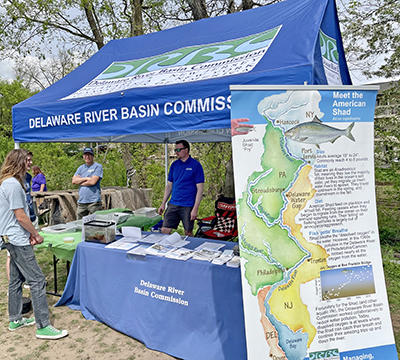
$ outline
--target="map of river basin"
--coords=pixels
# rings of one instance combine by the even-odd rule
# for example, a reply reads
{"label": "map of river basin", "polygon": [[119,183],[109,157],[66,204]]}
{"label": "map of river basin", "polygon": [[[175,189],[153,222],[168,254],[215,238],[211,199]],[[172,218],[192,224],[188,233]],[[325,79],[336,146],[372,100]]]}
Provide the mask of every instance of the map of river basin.
{"label": "map of river basin", "polygon": [[[374,93],[353,88],[327,89],[309,87],[271,88],[239,88],[232,92],[231,120],[233,160],[237,211],[247,355],[247,360],[308,360],[397,359],[383,272],[378,232],[373,175],[374,139],[373,106],[375,102]],[[337,116],[339,103],[343,112],[349,115]],[[357,100],[341,102],[340,98]]]}
{"label": "map of river basin", "polygon": [[327,253],[321,246],[307,242],[301,234],[301,225],[295,223],[295,217],[313,197],[315,193],[308,176],[312,168],[307,162],[290,155],[286,148],[284,135],[282,129],[273,125],[266,116],[266,125],[257,125],[257,133],[263,133],[262,144],[264,150],[261,160],[261,171],[254,171],[248,178],[245,190],[238,199],[238,220],[241,255],[245,260],[244,276],[250,286],[252,295],[258,299],[261,322],[270,351],[264,358],[295,360],[301,360],[307,357],[307,350],[315,338],[316,330],[310,320],[310,315],[300,296],[300,285],[320,277],[320,272],[327,269]]}

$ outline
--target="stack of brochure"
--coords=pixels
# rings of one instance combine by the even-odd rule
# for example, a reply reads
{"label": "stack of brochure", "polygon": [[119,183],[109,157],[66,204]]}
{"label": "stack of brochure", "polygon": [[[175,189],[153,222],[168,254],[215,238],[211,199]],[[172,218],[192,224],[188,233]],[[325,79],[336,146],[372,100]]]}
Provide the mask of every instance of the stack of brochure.
{"label": "stack of brochure", "polygon": [[110,249],[128,250],[138,245],[138,244],[133,242],[125,241],[122,239],[121,239],[111,243],[104,247]]}
{"label": "stack of brochure", "polygon": [[205,248],[194,252],[193,257],[193,259],[197,260],[210,261],[220,256],[222,252],[217,250],[213,250],[205,249]]}
{"label": "stack of brochure", "polygon": [[[134,233],[123,227],[123,236],[120,244],[116,244],[115,246],[124,247],[128,250],[128,245],[123,245],[122,241],[127,242],[135,242],[139,241],[147,244],[138,246],[134,248],[130,247],[131,250],[127,252],[127,257],[131,259],[140,260],[146,260],[146,255],[164,256],[168,253],[178,249],[186,245],[191,242],[186,240],[187,236],[182,237],[177,232],[171,235],[159,234],[155,234],[153,233],[143,237],[139,228],[136,228],[139,232]],[[171,258],[176,258],[180,260],[186,260],[190,257],[187,253],[187,248],[180,253],[178,252],[174,253]]]}
{"label": "stack of brochure", "polygon": [[226,266],[231,267],[232,267],[236,268],[240,266],[240,256],[234,256],[231,260],[226,263]]}
{"label": "stack of brochure", "polygon": [[165,246],[170,246],[175,248],[179,248],[184,246],[188,244],[190,242],[186,240],[187,236],[182,239],[182,237],[178,234],[180,233],[175,232],[174,234],[164,237],[158,244]]}
{"label": "stack of brochure", "polygon": [[193,255],[193,259],[198,260],[211,261],[216,258],[220,256],[222,252],[218,249],[220,249],[226,245],[209,242],[206,242],[195,248],[195,251]]}
{"label": "stack of brochure", "polygon": [[164,256],[167,258],[175,259],[177,260],[181,260],[185,261],[193,256],[194,250],[191,250],[184,247],[181,247],[169,252]]}
{"label": "stack of brochure", "polygon": [[135,260],[139,260],[144,261],[146,260],[146,250],[151,246],[147,244],[145,245],[140,245],[132,249],[127,252],[127,258]]}
{"label": "stack of brochure", "polygon": [[222,244],[221,244],[210,242],[205,242],[194,249],[196,250],[194,251],[198,251],[203,249],[214,250],[219,250],[226,245]]}
{"label": "stack of brochure", "polygon": [[218,265],[222,265],[226,263],[232,259],[233,255],[233,250],[227,250],[229,249],[225,250],[224,251],[220,257],[214,258],[212,261],[212,263]]}
{"label": "stack of brochure", "polygon": [[158,256],[164,256],[169,252],[176,249],[175,248],[175,247],[163,245],[162,245],[158,243],[152,245],[145,250],[146,254]]}
{"label": "stack of brochure", "polygon": [[189,241],[182,239],[179,233],[175,232],[174,234],[168,236],[164,236],[159,242],[154,244],[147,249],[146,253],[150,255],[160,256],[164,256],[168,253],[171,252],[177,248],[183,247],[189,243]]}

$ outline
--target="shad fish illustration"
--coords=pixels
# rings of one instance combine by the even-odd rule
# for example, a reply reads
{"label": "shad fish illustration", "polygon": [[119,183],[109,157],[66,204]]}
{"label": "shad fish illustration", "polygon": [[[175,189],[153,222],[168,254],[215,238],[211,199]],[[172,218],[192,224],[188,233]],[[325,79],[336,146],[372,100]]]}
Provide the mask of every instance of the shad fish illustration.
{"label": "shad fish illustration", "polygon": [[320,148],[319,144],[326,142],[334,143],[339,137],[344,136],[348,137],[350,140],[355,141],[355,140],[351,132],[355,124],[354,122],[345,129],[339,129],[326,125],[316,116],[311,122],[308,122],[297,125],[285,132],[285,136],[290,139],[297,142],[313,144]]}
{"label": "shad fish illustration", "polygon": [[354,272],[351,270],[345,269],[344,268],[341,272],[345,274],[350,273]]}
{"label": "shad fish illustration", "polygon": [[255,129],[251,127],[240,126],[236,128],[235,129],[235,130],[241,133],[247,133],[253,131],[255,131]]}

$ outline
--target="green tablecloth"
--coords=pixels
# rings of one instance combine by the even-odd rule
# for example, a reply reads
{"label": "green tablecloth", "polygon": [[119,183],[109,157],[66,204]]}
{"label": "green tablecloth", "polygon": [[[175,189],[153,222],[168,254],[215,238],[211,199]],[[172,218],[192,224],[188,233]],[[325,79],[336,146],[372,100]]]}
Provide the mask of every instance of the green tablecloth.
{"label": "green tablecloth", "polygon": [[[48,248],[52,254],[56,256],[59,259],[65,259],[71,262],[78,244],[81,240],[82,236],[82,231],[75,231],[77,232],[61,233],[55,234],[44,232],[40,232],[44,239],[43,243],[35,246],[39,249]],[[151,227],[158,223],[163,218],[159,215],[150,218],[133,215],[123,223],[116,226],[119,229],[124,226],[129,226],[140,227],[144,231],[149,231]],[[107,214],[115,212],[123,212],[128,209],[112,209],[95,212],[98,214]],[[74,243],[64,243],[63,238],[66,237],[74,237]]]}
{"label": "green tablecloth", "polygon": [[[131,217],[127,219],[124,223],[117,225],[117,229],[119,229],[124,226],[131,226],[138,227],[142,228],[143,231],[149,231],[151,227],[158,223],[163,218],[159,215],[154,216],[156,217],[152,217],[136,216],[132,215]],[[104,215],[113,213],[118,212],[131,212],[131,210],[122,208],[115,208],[113,209],[97,211],[96,214],[99,214]]]}
{"label": "green tablecloth", "polygon": [[[74,232],[55,234],[40,232],[40,235],[43,236],[44,240],[43,244],[36,245],[36,248],[40,249],[44,248],[48,248],[52,254],[56,256],[56,258],[61,259],[65,259],[72,262],[73,257],[77,246],[80,241],[81,243],[82,234],[81,230]],[[74,243],[64,243],[63,238],[66,237],[74,237]]]}
{"label": "green tablecloth", "polygon": [[139,227],[144,231],[148,231],[152,228],[151,227],[158,223],[163,218],[159,215],[157,215],[157,216],[149,218],[148,217],[132,216],[125,221],[125,222],[116,226],[119,230],[121,227],[128,226]]}

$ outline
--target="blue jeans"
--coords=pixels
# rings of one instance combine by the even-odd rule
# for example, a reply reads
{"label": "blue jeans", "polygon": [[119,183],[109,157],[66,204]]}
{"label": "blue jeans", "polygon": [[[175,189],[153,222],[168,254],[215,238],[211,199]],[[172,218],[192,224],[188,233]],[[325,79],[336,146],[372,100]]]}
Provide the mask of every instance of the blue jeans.
{"label": "blue jeans", "polygon": [[22,246],[15,246],[11,244],[6,244],[7,249],[10,253],[10,270],[9,293],[8,305],[9,315],[9,322],[22,319],[22,284],[25,280],[30,287],[32,302],[37,328],[40,329],[50,325],[48,304],[46,294],[46,286],[45,277],[40,268],[36,260],[32,245]]}

